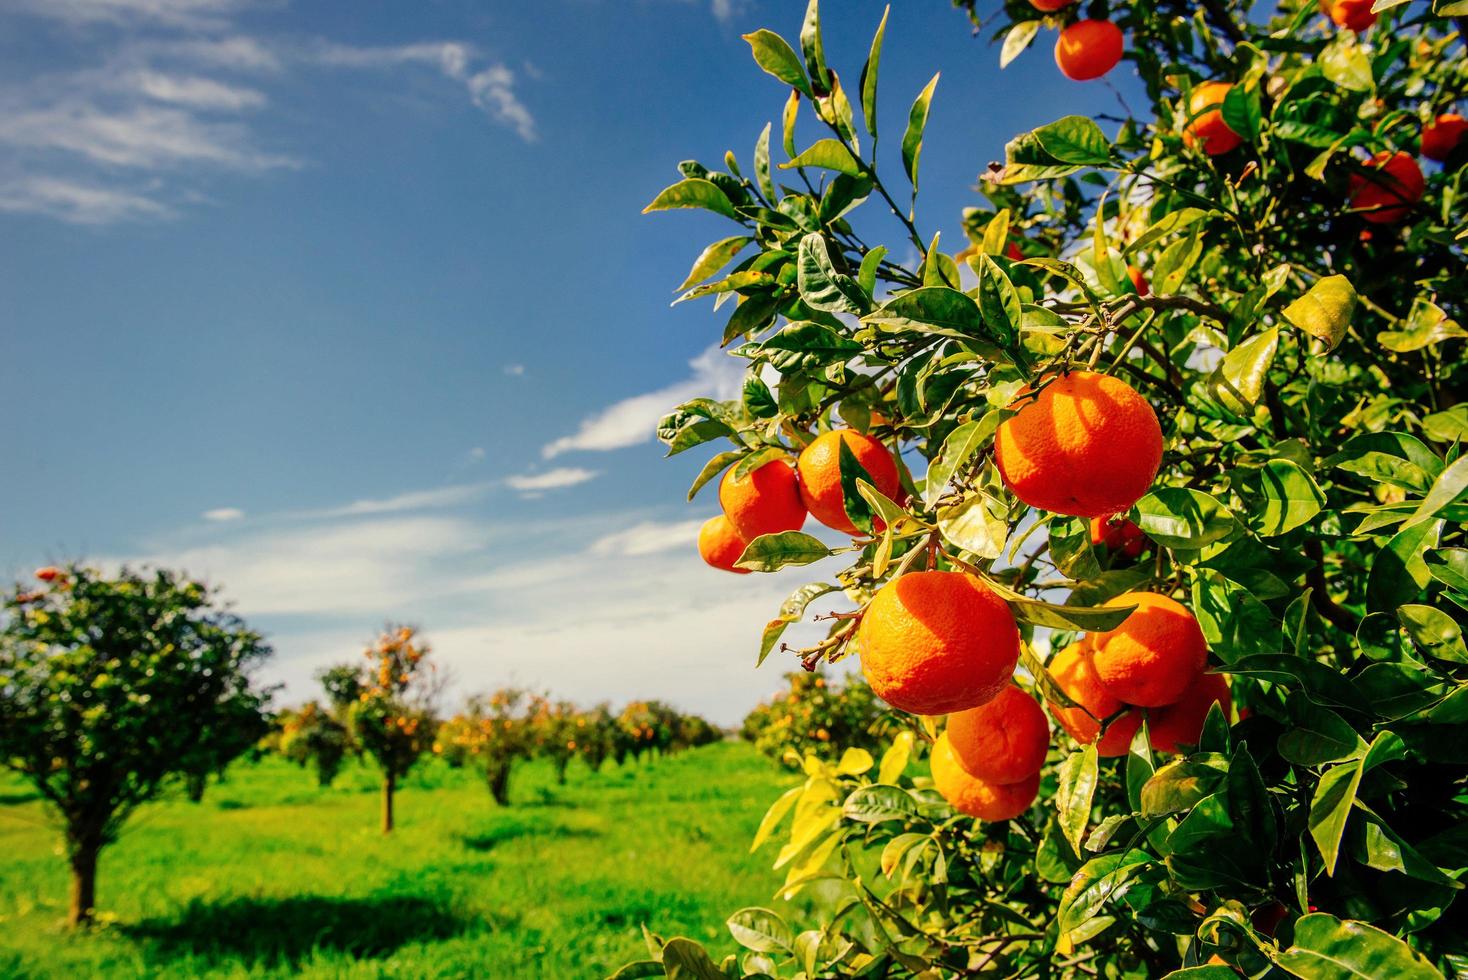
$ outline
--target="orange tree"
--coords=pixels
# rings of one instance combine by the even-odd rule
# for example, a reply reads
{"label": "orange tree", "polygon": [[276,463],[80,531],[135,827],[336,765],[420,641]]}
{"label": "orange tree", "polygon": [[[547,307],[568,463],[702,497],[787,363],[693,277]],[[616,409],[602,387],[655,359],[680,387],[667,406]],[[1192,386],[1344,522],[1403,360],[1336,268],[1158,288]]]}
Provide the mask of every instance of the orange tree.
{"label": "orange tree", "polygon": [[74,566],[41,569],[42,589],[17,589],[7,597],[0,627],[0,761],[29,781],[62,825],[64,850],[73,874],[69,921],[75,926],[92,920],[98,856],[139,806],[157,797],[171,778],[197,771],[201,757],[212,771],[253,742],[216,734],[216,729],[263,731],[263,710],[270,694],[252,687],[249,673],[270,654],[270,648],[235,616],[222,609],[212,589],[169,571],[122,571],[110,576],[90,567]]}
{"label": "orange tree", "polygon": [[617,729],[615,717],[607,704],[603,703],[579,714],[576,721],[577,729],[576,739],[578,751],[592,772],[598,772],[607,760],[616,755]]}
{"label": "orange tree", "polygon": [[515,762],[532,757],[536,747],[536,738],[531,722],[532,712],[538,700],[520,689],[502,689],[490,695],[470,698],[465,711],[451,718],[440,727],[432,750],[452,765],[468,765],[482,771],[493,799],[501,806],[508,806],[510,779]]}
{"label": "orange tree", "polygon": [[565,700],[553,702],[544,697],[537,697],[532,706],[530,722],[538,754],[552,761],[558,784],[566,783],[566,771],[570,762],[578,753],[578,738],[580,731],[578,726],[579,714],[574,704]]}
{"label": "orange tree", "polygon": [[[858,74],[828,62],[814,1],[793,44],[765,29],[746,36],[758,65],[789,93],[778,127],[766,127],[743,165],[731,151],[715,168],[688,161],[647,209],[704,208],[738,227],[700,253],[682,289],[720,300],[723,342],[750,366],[740,399],[687,401],[659,423],[671,454],[725,439],[692,488],[717,480],[724,518],[700,549],[714,566],[756,572],[836,558],[845,569],[795,592],[762,632],[761,661],[815,599],[845,597],[825,639],[795,654],[809,667],[856,652],[877,694],[914,718],[879,761],[862,749],[805,764],[806,779],[770,809],[756,843],[780,834],[786,889],[811,900],[811,920],[794,927],[765,908],[736,912],[729,931],[749,952],[718,965],[689,940],[660,941],[624,975],[781,976],[1265,975],[1434,977],[1462,971],[1468,934],[1460,892],[1468,821],[1468,658],[1462,636],[1468,585],[1463,336],[1466,143],[1453,104],[1465,87],[1461,2],[1200,3],[1005,2],[994,17],[1006,64],[1041,37],[1055,37],[1058,68],[1075,80],[1136,71],[1125,118],[1064,117],[1013,138],[981,179],[982,202],[962,215],[967,241],[945,248],[915,204],[934,77],[878,152],[876,102],[886,17]],[[908,772],[913,736],[935,740],[930,774]],[[842,536],[822,539],[800,530],[807,514]],[[1033,709],[1043,698],[1064,734]]]}
{"label": "orange tree", "polygon": [[362,674],[357,701],[348,709],[349,728],[354,742],[383,771],[382,832],[391,832],[394,826],[394,799],[398,783],[431,747],[435,730],[432,705],[439,691],[433,665],[426,660],[429,650],[410,626],[389,627],[363,654],[371,663]]}
{"label": "orange tree", "polygon": [[807,753],[832,761],[846,748],[879,749],[886,731],[883,720],[887,712],[864,679],[855,674],[834,682],[821,673],[800,671],[786,674],[788,687],[751,711],[742,722],[741,735],[765,754],[798,765]]}
{"label": "orange tree", "polygon": [[311,701],[295,711],[282,713],[278,721],[280,728],[277,747],[281,755],[303,767],[309,765],[314,769],[320,787],[330,787],[353,748],[348,727],[317,702]]}

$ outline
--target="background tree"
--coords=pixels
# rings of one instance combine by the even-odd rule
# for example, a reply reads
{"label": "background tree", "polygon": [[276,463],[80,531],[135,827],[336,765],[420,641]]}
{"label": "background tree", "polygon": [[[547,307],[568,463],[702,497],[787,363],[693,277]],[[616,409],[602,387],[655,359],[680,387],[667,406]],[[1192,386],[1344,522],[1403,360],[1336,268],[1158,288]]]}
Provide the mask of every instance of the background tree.
{"label": "background tree", "polygon": [[261,713],[269,695],[252,686],[250,674],[271,652],[260,636],[223,608],[209,587],[167,570],[139,571],[124,569],[112,577],[92,568],[70,566],[37,591],[14,590],[5,601],[5,618],[0,630],[0,760],[30,781],[58,815],[73,879],[69,918],[74,926],[92,920],[98,855],[118,834],[137,807],[157,796],[170,778],[187,772],[206,756],[210,768],[227,763],[229,752],[243,751],[251,743],[217,733],[222,727],[233,733],[264,724]]}
{"label": "background tree", "polygon": [[[1465,963],[1468,700],[1465,413],[1465,142],[1452,108],[1465,91],[1463,4],[1449,0],[1196,5],[1006,0],[993,19],[1003,64],[1052,35],[1058,68],[1072,80],[1103,77],[1125,59],[1141,79],[1113,117],[1066,116],[1014,138],[981,176],[982,200],[962,217],[967,241],[946,247],[917,203],[924,136],[939,89],[936,76],[877,150],[884,17],[859,73],[828,62],[814,1],[794,45],[764,29],[746,36],[758,65],[789,94],[779,123],[763,130],[747,168],[731,152],[714,168],[689,160],[647,209],[704,208],[738,226],[698,254],[682,297],[717,296],[724,343],[750,364],[740,399],[695,398],[671,411],[658,429],[673,454],[727,437],[692,489],[719,480],[723,512],[700,549],[713,566],[763,572],[839,556],[846,569],[794,592],[762,632],[759,658],[793,652],[806,669],[858,652],[881,694],[917,713],[879,761],[862,749],[804,763],[805,780],[772,806],[755,843],[789,832],[776,863],[814,911],[800,930],[765,908],[736,912],[729,930],[750,952],[723,976],[1156,976],[1440,977]],[[991,679],[1031,720],[1037,694],[1064,727],[1042,767],[1013,782],[984,782],[954,740],[994,736],[967,714],[989,707]],[[780,645],[782,631],[826,595],[850,603],[817,644],[794,652]],[[629,974],[715,975],[696,944],[674,939]],[[958,650],[986,671],[917,670],[911,640],[938,659]],[[799,530],[803,511],[850,538],[835,545]],[[915,740],[933,740],[931,775],[908,771]],[[1222,693],[1193,702],[1190,683]]]}
{"label": "background tree", "polygon": [[608,704],[603,703],[577,715],[577,749],[592,772],[599,772],[607,759],[613,757],[616,751],[617,729],[615,718]]}
{"label": "background tree", "polygon": [[741,724],[741,735],[765,754],[798,767],[806,754],[812,754],[828,761],[835,761],[846,748],[857,748],[878,752],[898,726],[861,676],[855,674],[832,680],[821,672],[802,672],[786,673],[787,688],[752,710]]}
{"label": "background tree", "polygon": [[349,729],[334,712],[322,707],[318,702],[310,701],[296,711],[282,714],[279,741],[279,752],[286,758],[302,766],[310,765],[314,769],[319,787],[331,787],[352,747]]}
{"label": "background tree", "polygon": [[[432,708],[441,687],[432,664],[426,661],[429,649],[410,626],[390,626],[363,654],[371,663],[360,679],[357,701],[349,708],[349,725],[353,740],[382,771],[382,827],[384,834],[393,831],[395,794],[399,783],[431,746],[436,728]],[[350,687],[343,672],[328,672],[334,684],[340,679],[343,691]]]}
{"label": "background tree", "polygon": [[441,727],[434,748],[450,764],[473,766],[482,772],[492,798],[501,806],[508,806],[511,775],[515,764],[532,756],[536,746],[536,737],[531,722],[531,710],[535,699],[522,689],[506,688],[489,695],[470,698],[464,712],[453,717]]}
{"label": "background tree", "polygon": [[564,785],[566,781],[566,772],[570,762],[578,753],[578,739],[585,724],[574,704],[568,701],[552,701],[544,697],[537,697],[531,711],[531,724],[536,740],[538,753],[551,761],[556,774],[557,784]]}

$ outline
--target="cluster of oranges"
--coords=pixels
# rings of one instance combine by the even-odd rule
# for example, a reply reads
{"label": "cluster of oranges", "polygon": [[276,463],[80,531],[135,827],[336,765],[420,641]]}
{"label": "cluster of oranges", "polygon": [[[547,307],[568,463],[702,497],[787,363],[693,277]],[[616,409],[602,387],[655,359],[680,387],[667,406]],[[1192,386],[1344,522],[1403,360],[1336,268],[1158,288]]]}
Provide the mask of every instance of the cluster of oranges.
{"label": "cluster of oranges", "polygon": [[772,460],[736,478],[738,467],[731,468],[720,482],[719,497],[723,513],[707,521],[699,531],[699,553],[711,566],[738,573],[748,572],[735,564],[750,542],[759,536],[801,529],[808,514],[827,527],[852,535],[858,530],[847,514],[841,478],[840,454],[843,443],[865,471],[873,486],[889,499],[897,497],[901,484],[894,456],[877,438],[851,430],[832,430],[817,437],[802,450],[793,468],[787,460]]}

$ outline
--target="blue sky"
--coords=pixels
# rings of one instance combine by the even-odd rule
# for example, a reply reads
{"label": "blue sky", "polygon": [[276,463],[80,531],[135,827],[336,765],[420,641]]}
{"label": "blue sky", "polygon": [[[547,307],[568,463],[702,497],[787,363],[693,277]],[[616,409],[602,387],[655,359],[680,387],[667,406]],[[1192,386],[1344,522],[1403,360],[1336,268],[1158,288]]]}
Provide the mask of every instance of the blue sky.
{"label": "blue sky", "polygon": [[[684,397],[736,390],[739,364],[710,348],[723,321],[704,304],[667,305],[698,249],[731,232],[713,215],[638,213],[688,157],[716,163],[730,147],[746,162],[761,126],[778,116],[786,93],[753,65],[740,34],[765,25],[794,38],[804,6],[795,0],[574,0],[320,4],[274,0],[0,0],[0,405],[7,423],[0,430],[0,572],[22,578],[37,564],[78,558],[175,564],[218,583],[278,649],[268,677],[288,683],[286,701],[312,696],[315,669],[353,656],[386,619],[421,623],[463,692],[520,682],[585,702],[659,696],[729,723],[778,684],[779,662],[751,669],[757,632],[784,594],[816,573],[731,577],[701,564],[692,542],[715,497],[682,503],[705,452],[664,461],[650,434],[658,415]],[[959,217],[978,174],[1012,135],[1070,112],[1112,111],[1116,96],[1106,83],[1071,84],[1054,68],[1049,35],[1001,75],[994,49],[944,0],[901,0],[891,17],[881,79],[885,129],[899,132],[912,96],[941,69],[922,165],[921,226],[959,247]],[[826,4],[827,57],[854,80],[882,4],[844,0]],[[899,241],[879,218],[866,238]]]}

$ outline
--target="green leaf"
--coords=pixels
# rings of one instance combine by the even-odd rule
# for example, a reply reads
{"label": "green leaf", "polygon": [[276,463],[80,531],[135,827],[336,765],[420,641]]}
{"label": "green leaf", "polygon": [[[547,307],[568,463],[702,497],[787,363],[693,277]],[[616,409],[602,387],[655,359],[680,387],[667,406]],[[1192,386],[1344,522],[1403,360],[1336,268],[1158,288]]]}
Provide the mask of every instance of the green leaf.
{"label": "green leaf", "polygon": [[808,76],[821,88],[829,88],[819,17],[819,0],[809,0],[800,35],[800,41]]}
{"label": "green leaf", "polygon": [[1325,77],[1347,91],[1368,92],[1374,87],[1370,60],[1352,31],[1340,31],[1321,53],[1317,62]]}
{"label": "green leaf", "polygon": [[1468,333],[1455,321],[1449,318],[1443,310],[1423,296],[1417,296],[1405,323],[1406,329],[1401,331],[1381,331],[1376,339],[1385,347],[1399,353],[1414,351],[1451,339],[1468,338]]}
{"label": "green leaf", "polygon": [[756,666],[762,664],[789,625],[800,620],[811,602],[822,596],[839,590],[839,586],[826,583],[811,583],[796,589],[782,604],[775,619],[768,622],[762,632],[761,644]]}
{"label": "green leaf", "polygon": [[755,61],[764,71],[808,97],[814,97],[808,80],[799,58],[789,44],[777,34],[766,29],[762,29],[742,37],[750,44]]}
{"label": "green leaf", "polygon": [[1424,555],[1424,565],[1432,577],[1458,591],[1468,593],[1468,549],[1458,548],[1449,548],[1429,552]]}
{"label": "green leaf", "polygon": [[1345,275],[1334,275],[1319,279],[1306,293],[1286,306],[1282,315],[1295,327],[1325,342],[1328,350],[1333,350],[1341,342],[1349,325],[1357,303],[1357,292]]}
{"label": "green leaf", "polygon": [[1401,528],[1405,530],[1432,518],[1445,508],[1459,499],[1468,489],[1468,456],[1462,456],[1444,469],[1434,482],[1429,492],[1417,509]]}
{"label": "green leaf", "polygon": [[1080,518],[1058,516],[1051,519],[1049,529],[1049,555],[1059,571],[1070,579],[1083,580],[1092,578],[1100,573],[1100,566],[1093,549],[1088,521]]}
{"label": "green leaf", "polygon": [[1414,601],[1431,580],[1423,556],[1425,552],[1436,545],[1443,524],[1442,520],[1430,520],[1406,528],[1394,536],[1376,555],[1370,566],[1367,578],[1367,606],[1374,611],[1390,612],[1399,606]]}
{"label": "green leaf", "polygon": [[978,297],[980,311],[989,332],[998,342],[1018,353],[1016,346],[1022,321],[1022,311],[1018,293],[1008,276],[995,260],[984,252],[974,257],[971,263],[979,278]]}
{"label": "green leaf", "polygon": [[871,43],[869,54],[861,72],[860,81],[861,98],[866,126],[868,131],[875,140],[877,135],[876,112],[878,79],[881,54],[890,7],[890,4],[884,11]]}
{"label": "green leaf", "polygon": [[1187,488],[1165,487],[1156,490],[1143,497],[1135,506],[1138,526],[1157,543],[1167,548],[1196,549],[1226,539],[1235,533],[1239,526],[1231,512],[1215,498],[1203,492]]}
{"label": "green leaf", "polygon": [[916,193],[918,183],[917,176],[924,132],[929,114],[930,104],[939,75],[935,75],[920,93],[910,109],[908,124],[901,145],[904,170]]}
{"label": "green leaf", "polygon": [[711,244],[700,254],[683,283],[678,286],[676,291],[680,292],[709,278],[721,269],[741,250],[753,240],[746,236],[735,236]]}
{"label": "green leaf", "polygon": [[884,321],[908,321],[933,327],[951,336],[966,338],[982,337],[986,335],[984,320],[975,301],[961,291],[945,287],[925,287],[906,291],[890,299],[865,319]]}
{"label": "green leaf", "polygon": [[1305,914],[1294,923],[1292,946],[1275,957],[1276,964],[1286,971],[1305,980],[1378,980],[1389,977],[1393,980],[1443,980],[1442,975],[1422,956],[1401,940],[1364,922],[1339,919],[1329,913]]}
{"label": "green leaf", "polygon": [[825,138],[818,141],[786,163],[779,164],[780,169],[791,169],[803,167],[817,167],[852,176],[859,176],[863,171],[862,165],[845,144],[834,138]]}
{"label": "green leaf", "polygon": [[708,210],[737,220],[741,217],[723,191],[710,181],[700,178],[687,178],[663,190],[643,209],[643,213],[683,208],[696,208]]}
{"label": "green leaf", "polygon": [[761,192],[769,202],[773,204],[778,202],[778,196],[771,178],[769,145],[772,125],[767,122],[757,141],[753,159],[756,179],[757,184]]}
{"label": "green leaf", "polygon": [[1154,222],[1140,235],[1125,248],[1124,255],[1130,257],[1141,251],[1145,250],[1157,241],[1198,221],[1217,214],[1218,212],[1192,207],[1185,207],[1178,210],[1169,212]]}
{"label": "green leaf", "polygon": [[1034,19],[1015,23],[1006,33],[1000,56],[1000,65],[1001,69],[1005,68],[1027,48],[1028,48],[1036,36],[1041,25],[1041,19]]}
{"label": "green leaf", "polygon": [[745,454],[741,449],[719,453],[707,462],[698,475],[689,490],[687,499],[691,502],[700,489],[716,477]]}
{"label": "green leaf", "polygon": [[877,270],[889,251],[885,246],[875,246],[863,258],[858,275],[859,284],[867,296],[871,296],[875,293]]}
{"label": "green leaf", "polygon": [[1292,725],[1279,738],[1277,747],[1280,755],[1288,761],[1297,765],[1311,767],[1363,757],[1368,746],[1351,725],[1335,712],[1316,704],[1301,692],[1291,692],[1286,703]]}
{"label": "green leaf", "polygon": [[963,497],[958,503],[940,508],[937,513],[937,524],[944,538],[957,547],[985,559],[994,559],[1002,555],[1008,534],[1007,514],[1005,506],[983,490],[975,490]]}
{"label": "green leaf", "polygon": [[1396,612],[1402,625],[1417,646],[1423,653],[1436,659],[1457,663],[1468,663],[1468,651],[1465,647],[1461,627],[1451,616],[1431,606],[1410,604],[1399,607]]}
{"label": "green leaf", "polygon": [[879,766],[877,781],[881,784],[895,784],[905,771],[910,758],[915,739],[913,732],[909,730],[903,730],[894,737],[892,745],[885,751]]}
{"label": "green leaf", "polygon": [[800,96],[798,90],[792,90],[782,112],[782,138],[783,148],[787,157],[795,157],[794,139],[795,128],[800,102]]}
{"label": "green leaf", "polygon": [[1153,861],[1150,856],[1139,850],[1103,854],[1086,862],[1075,874],[1062,895],[1057,912],[1058,928],[1062,934],[1068,934],[1093,918],[1109,899],[1121,897],[1125,891],[1127,881]]}
{"label": "green leaf", "polygon": [[1223,359],[1210,377],[1209,390],[1212,397],[1235,416],[1248,417],[1261,395],[1278,347],[1278,327],[1270,327],[1255,336],[1233,348]]}
{"label": "green leaf", "polygon": [[752,473],[771,462],[778,461],[788,461],[790,457],[789,451],[782,446],[769,446],[750,453],[740,460],[733,470],[733,480],[742,480]]}
{"label": "green leaf", "polygon": [[1000,182],[1007,185],[1037,180],[1053,179],[1069,175],[1081,169],[1080,165],[1060,163],[1042,146],[1038,137],[1033,131],[1019,135],[1007,143],[1005,149],[1005,163]]}
{"label": "green leaf", "polygon": [[1003,417],[1000,410],[991,410],[978,420],[972,420],[959,425],[949,433],[938,454],[930,464],[926,477],[923,499],[925,505],[930,508],[934,507],[954,475],[960,472],[976,452],[991,439]]}
{"label": "green leaf", "polygon": [[763,817],[754,837],[749,853],[754,852],[767,841],[784,818],[795,806],[805,791],[804,784],[794,786],[781,795],[769,808]]}
{"label": "green leaf", "polygon": [[1245,519],[1251,528],[1266,537],[1284,534],[1311,521],[1325,506],[1325,496],[1316,483],[1297,463],[1283,459],[1274,459],[1256,469],[1238,471],[1238,488],[1242,495],[1258,500],[1260,504],[1246,511]]}
{"label": "green leaf", "polygon": [[727,980],[726,975],[714,963],[702,946],[690,940],[682,938],[669,939],[662,949],[662,963],[668,980]]}
{"label": "green leaf", "polygon": [[872,534],[874,529],[872,508],[858,490],[859,482],[864,481],[870,484],[873,480],[870,474],[859,461],[844,438],[838,441],[838,466],[845,513],[858,530],[868,535]]}
{"label": "green leaf", "polygon": [[826,312],[862,314],[870,308],[870,302],[858,282],[850,276],[837,271],[830,257],[827,240],[817,232],[802,237],[798,250],[798,287],[803,301],[814,309]]}
{"label": "green leaf", "polygon": [[788,531],[763,535],[750,542],[736,563],[737,566],[755,571],[773,571],[788,565],[806,565],[830,556],[833,552],[817,538],[799,531]]}
{"label": "green leaf", "polygon": [[1181,968],[1164,975],[1163,980],[1237,980],[1238,974],[1231,966],[1216,964]]}
{"label": "green leaf", "polygon": [[897,786],[876,784],[858,788],[847,797],[843,805],[842,815],[847,819],[862,823],[874,824],[894,820],[906,820],[917,815],[919,811],[917,802],[908,792]]}
{"label": "green leaf", "polygon": [[1201,800],[1215,793],[1224,782],[1226,770],[1221,761],[1195,761],[1191,759],[1180,759],[1160,768],[1140,789],[1140,812],[1145,817],[1158,817],[1189,810]]}
{"label": "green leaf", "polygon": [[1262,111],[1259,90],[1255,85],[1235,85],[1229,90],[1224,99],[1221,110],[1223,121],[1227,127],[1248,141],[1252,141],[1259,136]]}
{"label": "green leaf", "polygon": [[1058,605],[1022,596],[1006,597],[1010,610],[1018,620],[1047,628],[1101,632],[1116,628],[1135,610],[1136,605],[1122,606],[1087,607],[1072,605]]}
{"label": "green leaf", "polygon": [[842,335],[828,326],[810,321],[798,321],[787,325],[754,349],[767,358],[777,369],[786,374],[817,368],[833,363],[843,363],[864,349],[859,343]]}
{"label": "green leaf", "polygon": [[661,977],[667,977],[663,964],[657,960],[639,960],[625,964],[607,978],[607,980],[644,980],[644,978]]}
{"label": "green leaf", "polygon": [[735,941],[745,948],[758,952],[790,952],[794,941],[794,935],[788,924],[776,913],[768,909],[759,907],[747,907],[733,914],[726,923]]}
{"label": "green leaf", "polygon": [[1061,830],[1076,854],[1081,855],[1081,842],[1090,816],[1092,801],[1098,779],[1098,755],[1094,745],[1087,745],[1066,757],[1059,768],[1056,802]]}
{"label": "green leaf", "polygon": [[1086,116],[1070,115],[1034,130],[1033,134],[1042,148],[1057,163],[1085,166],[1097,166],[1109,163],[1111,156],[1111,146],[1097,124]]}

